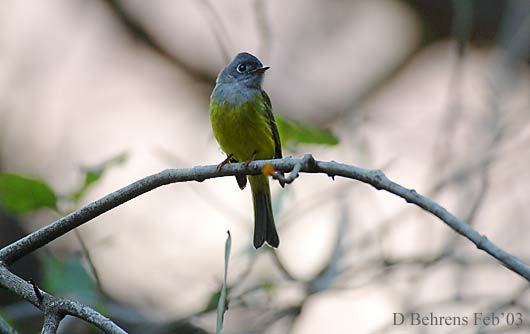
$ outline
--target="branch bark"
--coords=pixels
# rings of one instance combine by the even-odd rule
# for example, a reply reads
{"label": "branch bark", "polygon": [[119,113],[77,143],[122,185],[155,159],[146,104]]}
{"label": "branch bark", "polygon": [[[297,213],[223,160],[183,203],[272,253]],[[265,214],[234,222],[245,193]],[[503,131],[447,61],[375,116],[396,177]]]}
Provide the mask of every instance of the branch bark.
{"label": "branch bark", "polygon": [[[507,268],[530,281],[530,268],[519,259],[500,248],[467,224],[458,219],[439,204],[411,189],[406,188],[390,180],[379,170],[370,170],[335,162],[316,161],[309,153],[301,158],[286,157],[282,159],[255,161],[248,164],[227,164],[217,171],[217,166],[213,165],[181,169],[168,169],[144,178],[109,194],[5,247],[0,250],[0,286],[15,293],[38,307],[50,318],[49,312],[56,315],[72,315],[91,323],[107,333],[125,333],[122,329],[100,314],[88,307],[73,301],[52,296],[44,292],[40,301],[30,284],[9,271],[7,266],[81,225],[122,204],[156,188],[173,183],[194,181],[201,182],[207,179],[244,174],[253,176],[263,172],[265,166],[272,166],[276,172],[272,175],[281,182],[291,183],[302,173],[323,173],[333,178],[337,176],[357,180],[370,185],[379,190],[384,190],[396,195],[434,215],[455,231],[466,238],[496,259]],[[290,174],[283,176],[281,172]]]}
{"label": "branch bark", "polygon": [[[46,326],[53,328],[52,322],[56,322],[60,321],[57,317],[61,319],[66,315],[74,316],[92,324],[106,333],[113,334],[126,334],[126,332],[115,324],[110,320],[91,308],[78,302],[63,298],[53,296],[41,290],[40,291],[42,299],[39,299],[36,295],[32,285],[16,275],[10,272],[6,266],[0,264],[0,287],[4,288],[16,294],[32,304],[45,313],[45,320],[43,333]],[[46,333],[54,333],[52,332],[45,332]]]}
{"label": "branch bark", "polygon": [[56,334],[60,323],[61,321],[64,317],[64,315],[54,312],[47,312],[49,313],[45,313],[43,327],[41,333],[42,334]]}
{"label": "branch bark", "polygon": [[237,174],[254,175],[260,174],[264,166],[269,165],[273,166],[275,170],[286,173],[294,171],[293,175],[289,175],[284,178],[292,182],[301,173],[324,173],[331,177],[339,176],[360,181],[371,185],[378,190],[384,190],[405,199],[409,203],[414,204],[436,216],[458,233],[471,241],[480,249],[488,253],[509,269],[530,281],[530,268],[520,260],[497,246],[470,226],[462,222],[440,205],[412,189],[406,188],[390,180],[379,170],[371,170],[335,162],[316,161],[309,153],[301,158],[295,158],[289,157],[281,159],[254,161],[246,166],[242,164],[227,164],[218,171],[214,165],[180,169],[168,169],[146,177],[97,200],[78,210],[52,223],[5,247],[0,250],[0,260],[8,265],[83,224],[112,209],[140,195],[167,184],[194,181],[201,182],[207,179],[228,176],[233,176]]}
{"label": "branch bark", "polygon": [[17,331],[13,328],[0,316],[0,334],[17,334]]}

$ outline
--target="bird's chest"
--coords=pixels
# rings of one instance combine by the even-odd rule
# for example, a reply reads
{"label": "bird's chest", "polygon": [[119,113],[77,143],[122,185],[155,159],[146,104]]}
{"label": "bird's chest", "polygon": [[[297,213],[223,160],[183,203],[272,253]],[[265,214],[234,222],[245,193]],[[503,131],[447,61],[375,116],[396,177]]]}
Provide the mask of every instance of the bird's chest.
{"label": "bird's chest", "polygon": [[274,143],[266,112],[260,100],[256,99],[237,106],[229,104],[217,104],[212,102],[210,108],[210,114],[214,135],[221,147],[225,153],[231,155],[239,161],[245,161],[255,159],[267,159],[274,157]]}

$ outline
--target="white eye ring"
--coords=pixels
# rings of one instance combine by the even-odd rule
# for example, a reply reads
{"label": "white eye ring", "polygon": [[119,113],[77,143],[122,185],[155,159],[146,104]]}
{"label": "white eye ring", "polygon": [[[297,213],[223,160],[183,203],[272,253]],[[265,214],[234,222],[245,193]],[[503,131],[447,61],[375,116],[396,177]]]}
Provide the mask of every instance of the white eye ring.
{"label": "white eye ring", "polygon": [[236,72],[242,73],[246,71],[247,69],[246,65],[242,64],[239,64],[236,69],[238,71]]}

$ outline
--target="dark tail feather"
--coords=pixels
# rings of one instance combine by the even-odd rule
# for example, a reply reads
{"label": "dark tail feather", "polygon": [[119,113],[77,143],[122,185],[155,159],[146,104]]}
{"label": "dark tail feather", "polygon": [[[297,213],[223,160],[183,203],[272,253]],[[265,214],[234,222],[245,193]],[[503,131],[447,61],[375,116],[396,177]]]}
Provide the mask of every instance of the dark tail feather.
{"label": "dark tail feather", "polygon": [[253,242],[256,249],[260,248],[265,241],[271,246],[275,248],[279,247],[279,238],[275,227],[270,194],[258,192],[253,192],[254,207],[255,219],[254,238]]}
{"label": "dark tail feather", "polygon": [[240,174],[236,174],[235,177],[239,187],[240,187],[241,190],[245,189],[247,182],[247,176],[245,175]]}

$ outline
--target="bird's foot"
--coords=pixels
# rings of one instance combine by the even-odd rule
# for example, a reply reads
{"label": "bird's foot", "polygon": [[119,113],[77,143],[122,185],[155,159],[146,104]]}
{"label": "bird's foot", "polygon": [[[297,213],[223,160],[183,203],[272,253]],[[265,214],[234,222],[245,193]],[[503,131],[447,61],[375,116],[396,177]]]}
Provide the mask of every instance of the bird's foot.
{"label": "bird's foot", "polygon": [[232,154],[228,154],[230,155],[227,155],[226,159],[221,162],[221,163],[217,165],[216,170],[218,173],[222,168],[222,167],[229,163],[230,163],[230,161],[233,155]]}
{"label": "bird's foot", "polygon": [[247,169],[250,163],[255,160],[257,152],[258,151],[254,151],[252,155],[251,159],[244,161],[243,164],[242,164],[245,169]]}

